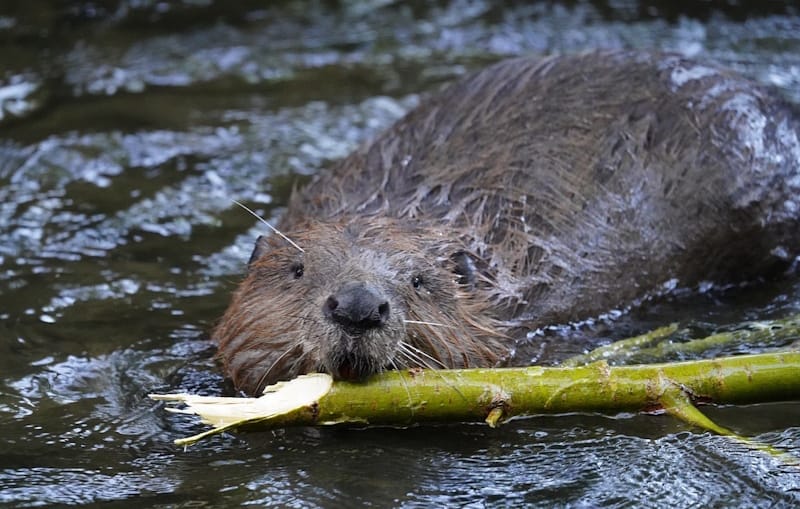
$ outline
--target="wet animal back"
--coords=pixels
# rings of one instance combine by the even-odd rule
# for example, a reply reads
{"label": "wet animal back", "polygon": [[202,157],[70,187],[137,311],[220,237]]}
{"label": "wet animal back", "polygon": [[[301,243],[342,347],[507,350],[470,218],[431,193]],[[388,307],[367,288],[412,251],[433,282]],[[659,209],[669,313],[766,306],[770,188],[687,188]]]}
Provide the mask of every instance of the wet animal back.
{"label": "wet animal back", "polygon": [[[456,228],[467,244],[505,280],[509,295],[524,304],[514,306],[514,312],[574,318],[641,297],[641,288],[655,288],[671,279],[688,286],[704,279],[722,279],[745,266],[757,275],[778,260],[763,257],[764,249],[785,244],[786,253],[796,251],[800,155],[797,121],[790,108],[749,81],[724,71],[672,56],[648,56],[614,53],[542,59],[515,59],[495,65],[451,87],[410,114],[367,148],[356,152],[307,189],[294,204],[319,215],[378,214]],[[595,296],[593,310],[575,303],[578,295]]]}

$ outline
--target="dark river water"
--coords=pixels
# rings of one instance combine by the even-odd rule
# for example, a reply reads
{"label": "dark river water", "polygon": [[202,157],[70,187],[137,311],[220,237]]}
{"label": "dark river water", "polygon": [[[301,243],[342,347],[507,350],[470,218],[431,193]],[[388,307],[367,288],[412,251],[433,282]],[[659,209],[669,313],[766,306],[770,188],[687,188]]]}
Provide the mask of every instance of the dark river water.
{"label": "dark river water", "polygon": [[[145,397],[148,392],[231,393],[215,363],[208,333],[240,276],[261,225],[231,202],[240,199],[269,219],[278,216],[292,186],[388,126],[427,93],[469,71],[508,56],[612,48],[668,50],[730,66],[800,102],[800,13],[780,2],[633,2],[493,3],[482,1],[394,2],[385,0],[304,2],[107,0],[62,2],[2,0],[0,16],[0,505],[14,507],[73,505],[128,507],[229,507],[238,505],[304,507],[522,507],[789,507],[800,503],[800,470],[724,438],[701,432],[664,415],[577,415],[533,417],[493,430],[481,425],[420,426],[407,429],[297,429],[219,436],[183,451],[171,440],[204,429],[184,416],[169,414]],[[739,291],[715,292],[668,299],[621,317],[587,335],[600,342],[678,320],[715,328],[743,320],[784,316],[800,311],[800,278],[788,275],[784,280]],[[708,414],[724,425],[800,456],[800,403],[711,408]],[[579,352],[587,346],[555,335],[529,344],[518,361]]]}

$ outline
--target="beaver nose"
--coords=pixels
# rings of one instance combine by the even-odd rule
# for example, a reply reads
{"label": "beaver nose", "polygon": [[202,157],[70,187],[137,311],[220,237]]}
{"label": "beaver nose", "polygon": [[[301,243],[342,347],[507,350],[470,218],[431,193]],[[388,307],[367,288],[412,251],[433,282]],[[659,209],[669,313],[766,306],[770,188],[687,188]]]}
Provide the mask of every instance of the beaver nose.
{"label": "beaver nose", "polygon": [[389,302],[378,289],[372,285],[361,282],[352,282],[344,285],[336,292],[326,299],[323,310],[327,317],[340,325],[352,328],[367,329],[384,325],[389,319],[390,309]]}

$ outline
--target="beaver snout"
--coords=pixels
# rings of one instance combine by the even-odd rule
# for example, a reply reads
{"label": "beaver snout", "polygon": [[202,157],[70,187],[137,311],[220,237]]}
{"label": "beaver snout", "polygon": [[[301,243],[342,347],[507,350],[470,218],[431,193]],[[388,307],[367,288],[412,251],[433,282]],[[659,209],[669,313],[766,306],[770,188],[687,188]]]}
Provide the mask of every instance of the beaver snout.
{"label": "beaver snout", "polygon": [[386,324],[390,316],[390,308],[389,301],[378,288],[371,284],[363,282],[351,282],[344,285],[337,291],[328,297],[323,306],[323,312],[326,317],[349,331],[364,331],[368,329],[380,327]]}

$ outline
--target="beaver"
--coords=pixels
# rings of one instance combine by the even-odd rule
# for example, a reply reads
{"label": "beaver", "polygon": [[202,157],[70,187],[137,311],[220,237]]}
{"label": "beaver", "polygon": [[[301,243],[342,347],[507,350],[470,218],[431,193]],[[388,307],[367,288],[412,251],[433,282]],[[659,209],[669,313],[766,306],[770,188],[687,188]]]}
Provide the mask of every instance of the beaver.
{"label": "beaver", "polygon": [[748,279],[787,267],[800,252],[800,148],[797,112],[794,107],[763,87],[723,69],[672,55],[609,52],[539,58],[525,57],[502,61],[459,81],[426,100],[371,143],[359,149],[294,193],[278,227],[284,234],[258,238],[245,277],[213,334],[226,372],[238,388],[253,395],[269,383],[321,370],[339,379],[358,380],[382,370],[418,367],[483,367],[501,365],[527,330],[589,318],[661,293],[673,287]]}

